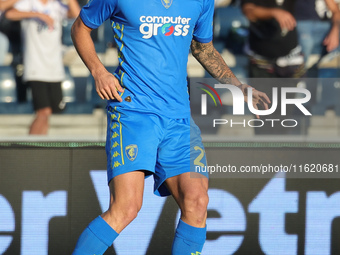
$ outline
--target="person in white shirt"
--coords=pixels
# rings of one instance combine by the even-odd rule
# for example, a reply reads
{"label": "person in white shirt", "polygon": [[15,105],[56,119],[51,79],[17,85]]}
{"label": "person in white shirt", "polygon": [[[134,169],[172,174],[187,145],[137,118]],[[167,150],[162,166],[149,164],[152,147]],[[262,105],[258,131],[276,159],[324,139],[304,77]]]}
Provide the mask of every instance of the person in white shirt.
{"label": "person in white shirt", "polygon": [[64,109],[65,105],[62,99],[62,95],[61,82],[65,79],[64,67],[62,59],[62,20],[67,17],[76,18],[80,11],[80,6],[76,0],[69,0],[67,4],[57,0],[19,0],[12,9],[6,12],[6,17],[13,20],[21,20],[22,24],[23,55],[24,61],[24,68],[23,81],[32,88],[33,106],[36,113],[35,119],[31,125],[29,133],[35,135],[45,135],[48,133],[49,123],[48,124],[49,116],[53,113],[59,113]]}

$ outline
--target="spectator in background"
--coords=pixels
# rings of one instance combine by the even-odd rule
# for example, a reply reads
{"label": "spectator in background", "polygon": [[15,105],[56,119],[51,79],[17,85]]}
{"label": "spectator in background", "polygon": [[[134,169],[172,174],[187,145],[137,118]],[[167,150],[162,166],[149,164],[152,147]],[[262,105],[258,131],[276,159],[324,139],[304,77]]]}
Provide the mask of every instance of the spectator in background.
{"label": "spectator in background", "polygon": [[242,10],[247,18],[250,20],[249,35],[249,48],[248,52],[250,56],[250,60],[249,73],[250,77],[270,78],[283,77],[287,78],[292,77],[298,77],[302,76],[303,66],[303,60],[301,52],[301,48],[298,44],[296,28],[296,21],[293,15],[294,4],[295,0],[278,0],[274,1],[256,0],[242,0]]}
{"label": "spectator in background", "polygon": [[29,133],[33,135],[47,135],[49,126],[49,116],[53,113],[59,113],[65,108],[65,103],[63,102],[61,84],[65,77],[62,55],[62,44],[61,40],[62,32],[62,20],[67,17],[73,18],[77,17],[80,11],[80,7],[76,0],[69,0],[68,3],[63,3],[57,0],[19,0],[12,9],[6,12],[6,17],[13,20],[22,20],[23,44],[24,68],[23,80],[31,87],[33,100],[33,106],[36,113],[35,119],[31,125]]}
{"label": "spectator in background", "polygon": [[4,65],[5,57],[9,50],[9,40],[6,34],[1,31],[4,25],[5,26],[6,25],[5,22],[4,12],[9,9],[13,7],[13,5],[19,0],[0,0],[0,65]]}
{"label": "spectator in background", "polygon": [[[301,52],[301,48],[298,44],[298,40],[296,28],[296,21],[293,15],[295,0],[277,0],[273,1],[259,0],[241,0],[241,7],[243,12],[250,22],[247,54],[249,55],[249,78],[298,78],[304,76],[304,60]],[[275,79],[255,79],[249,83],[272,98],[272,89],[275,85],[280,92],[280,87],[296,87],[296,82],[291,79]],[[256,134],[285,134],[289,129],[281,127],[270,128],[263,127],[254,129]],[[271,116],[271,118],[282,119],[280,105],[279,103],[277,109]],[[288,110],[288,114],[293,113]]]}
{"label": "spectator in background", "polygon": [[[339,45],[339,31],[340,13],[339,8],[335,0],[296,0],[295,9],[295,17],[297,21],[297,29],[299,37],[299,42],[302,47],[302,50],[306,64],[312,52],[320,56],[319,60],[327,53],[336,49]],[[315,64],[308,70],[308,77],[318,77],[317,69],[317,65]]]}

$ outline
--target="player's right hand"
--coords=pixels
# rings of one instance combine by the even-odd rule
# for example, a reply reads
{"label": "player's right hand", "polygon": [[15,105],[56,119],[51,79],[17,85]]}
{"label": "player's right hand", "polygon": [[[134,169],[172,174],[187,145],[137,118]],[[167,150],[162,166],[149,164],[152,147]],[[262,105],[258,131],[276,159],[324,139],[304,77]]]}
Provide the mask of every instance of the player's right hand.
{"label": "player's right hand", "polygon": [[118,92],[124,92],[124,90],[121,86],[117,78],[111,73],[107,71],[106,72],[102,74],[95,77],[94,76],[95,81],[96,91],[101,98],[102,99],[108,99],[106,100],[114,99],[119,100],[117,101],[122,102],[122,98],[119,96]]}

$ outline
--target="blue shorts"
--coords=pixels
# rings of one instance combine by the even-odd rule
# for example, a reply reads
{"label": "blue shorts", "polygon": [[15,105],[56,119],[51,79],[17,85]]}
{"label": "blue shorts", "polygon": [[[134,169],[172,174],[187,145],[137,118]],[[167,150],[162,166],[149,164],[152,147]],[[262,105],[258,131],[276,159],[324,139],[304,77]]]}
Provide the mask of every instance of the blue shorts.
{"label": "blue shorts", "polygon": [[166,196],[171,194],[164,183],[165,179],[187,172],[195,172],[195,166],[206,166],[206,157],[200,134],[200,130],[191,118],[181,119],[172,119],[151,113],[134,111],[130,109],[123,109],[119,107],[112,108],[108,106],[107,117],[107,135],[106,146],[108,183],[114,177],[128,172],[141,170],[145,171],[147,175],[153,175],[155,180],[154,189],[155,194],[161,196]]}

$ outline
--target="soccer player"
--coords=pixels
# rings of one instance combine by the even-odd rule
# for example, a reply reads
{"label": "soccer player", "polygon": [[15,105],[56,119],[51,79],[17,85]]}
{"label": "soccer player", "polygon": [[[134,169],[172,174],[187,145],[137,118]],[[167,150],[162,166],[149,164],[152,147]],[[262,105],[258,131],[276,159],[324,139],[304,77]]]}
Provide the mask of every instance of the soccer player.
{"label": "soccer player", "polygon": [[[144,178],[148,175],[153,175],[155,181],[154,193],[161,196],[172,195],[180,207],[181,215],[176,231],[171,254],[182,255],[200,254],[206,237],[206,224],[208,197],[208,178],[198,173],[202,178],[194,178],[190,172],[194,165],[204,166],[206,162],[199,129],[190,118],[189,97],[187,89],[187,76],[186,69],[190,45],[193,54],[212,76],[221,82],[238,86],[246,93],[247,85],[241,84],[233,74],[212,44],[212,25],[214,6],[214,0],[146,0],[142,1],[124,0],[92,0],[82,9],[72,28],[72,37],[77,51],[94,78],[96,90],[101,98],[108,100],[107,112],[108,116],[106,149],[108,162],[107,171],[111,197],[109,209],[90,223],[79,238],[73,254],[103,254],[119,234],[136,216],[142,205]],[[118,50],[119,66],[113,75],[108,72],[98,58],[90,35],[91,31],[101,25],[107,18],[111,21]],[[253,105],[261,104],[266,108],[269,100],[265,94],[253,89]]]}

